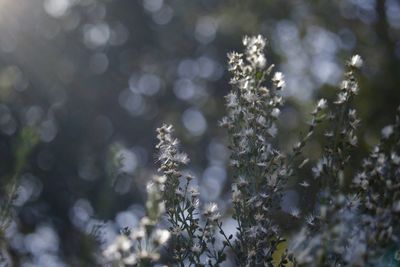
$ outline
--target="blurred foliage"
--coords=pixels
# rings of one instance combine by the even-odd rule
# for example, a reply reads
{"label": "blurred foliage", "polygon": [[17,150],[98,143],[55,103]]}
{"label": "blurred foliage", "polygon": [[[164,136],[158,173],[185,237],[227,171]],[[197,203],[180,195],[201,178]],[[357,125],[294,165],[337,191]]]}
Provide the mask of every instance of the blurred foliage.
{"label": "blurred foliage", "polygon": [[[216,126],[224,113],[223,98],[229,89],[227,73],[225,69],[226,53],[238,49],[242,35],[260,33],[269,38],[268,61],[278,63],[277,69],[283,72],[287,79],[288,104],[282,112],[280,138],[288,149],[294,143],[297,130],[308,127],[299,123],[311,110],[311,100],[317,97],[332,97],[342,75],[342,62],[353,53],[359,53],[366,61],[360,80],[361,91],[356,103],[363,121],[360,139],[360,154],[355,157],[354,166],[358,165],[365,151],[378,141],[379,129],[393,121],[395,108],[400,104],[400,0],[340,0],[336,1],[302,0],[239,1],[117,0],[38,0],[22,1],[0,0],[0,174],[2,185],[19,165],[19,195],[14,206],[17,216],[6,234],[10,239],[12,254],[19,266],[30,263],[34,266],[92,266],[94,257],[90,252],[95,244],[87,238],[95,224],[105,222],[105,240],[122,227],[134,225],[143,213],[144,185],[154,171],[154,129],[164,122],[174,124],[192,161],[190,170],[198,176],[202,196],[205,200],[226,199],[230,190],[230,177],[225,165],[228,157],[224,132]],[[39,142],[26,163],[21,160],[26,152],[14,150],[15,138],[26,129],[37,128]],[[119,148],[121,174],[114,181],[109,154],[111,146]],[[314,194],[300,199],[296,191],[300,190],[294,181],[287,202],[300,202],[306,210]],[[310,144],[310,158],[318,158],[320,145]],[[288,230],[294,225],[288,221]]]}
{"label": "blurred foliage", "polygon": [[25,126],[15,140],[13,153],[12,153],[15,158],[13,159],[14,165],[11,173],[2,178],[1,182],[0,213],[0,264],[2,264],[9,261],[8,251],[8,240],[7,242],[6,232],[10,225],[13,221],[15,216],[12,209],[13,202],[18,198],[18,188],[20,180],[20,176],[26,166],[26,164],[29,160],[29,155],[37,144],[39,139],[36,130]]}

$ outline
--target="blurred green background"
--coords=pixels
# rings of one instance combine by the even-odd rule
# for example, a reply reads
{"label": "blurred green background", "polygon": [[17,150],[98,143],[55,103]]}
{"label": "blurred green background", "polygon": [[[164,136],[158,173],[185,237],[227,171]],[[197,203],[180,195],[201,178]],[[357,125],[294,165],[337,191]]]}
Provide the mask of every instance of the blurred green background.
{"label": "blurred green background", "polygon": [[[39,140],[21,171],[13,221],[6,232],[9,248],[17,266],[92,266],[96,264],[93,249],[97,247],[90,234],[97,225],[102,225],[101,238],[106,244],[122,227],[135,225],[144,212],[145,184],[156,170],[155,149],[155,129],[165,122],[173,124],[184,148],[192,160],[189,170],[197,176],[202,200],[228,203],[231,179],[226,166],[229,155],[226,145],[226,133],[216,125],[224,113],[223,97],[229,90],[229,78],[226,68],[226,52],[241,50],[242,35],[261,34],[268,38],[267,59],[285,74],[287,85],[285,92],[287,103],[282,112],[279,138],[284,150],[295,141],[299,129],[303,129],[314,99],[322,96],[332,98],[342,76],[345,62],[355,52],[363,57],[365,64],[360,74],[361,91],[355,103],[362,119],[360,150],[355,157],[356,163],[378,139],[381,128],[393,121],[395,109],[400,103],[400,0],[339,0],[335,1],[299,0],[216,1],[212,0],[187,1],[165,0],[0,0],[0,174],[3,191],[0,197],[4,200],[6,184],[15,169],[19,136],[24,128],[37,129]],[[294,182],[285,201],[306,204]],[[310,155],[318,155],[318,142],[310,145]]]}

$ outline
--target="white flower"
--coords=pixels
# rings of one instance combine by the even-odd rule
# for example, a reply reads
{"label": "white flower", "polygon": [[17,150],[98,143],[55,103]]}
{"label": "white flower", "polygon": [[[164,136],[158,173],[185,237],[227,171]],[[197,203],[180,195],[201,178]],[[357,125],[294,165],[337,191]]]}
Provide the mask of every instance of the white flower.
{"label": "white flower", "polygon": [[118,248],[123,251],[127,251],[131,248],[132,244],[131,240],[129,240],[127,236],[123,235],[119,235],[116,239],[116,243]]}
{"label": "white flower", "polygon": [[181,234],[182,233],[182,229],[178,226],[174,227],[171,229],[171,234],[177,236]]}
{"label": "white flower", "polygon": [[296,218],[299,218],[300,216],[300,210],[296,207],[292,207],[289,213],[290,213],[290,215]]}
{"label": "white flower", "polygon": [[265,218],[263,214],[259,213],[257,213],[254,217],[254,219],[258,222],[265,220]]}
{"label": "white flower", "polygon": [[254,60],[254,65],[259,68],[261,68],[265,67],[266,63],[266,59],[264,55],[262,54],[260,55],[258,55]]}
{"label": "white flower", "polygon": [[206,214],[210,214],[216,212],[218,209],[218,207],[216,203],[215,203],[212,202],[208,204],[206,208],[204,213]]}
{"label": "white flower", "polygon": [[300,183],[298,184],[301,186],[306,188],[310,186],[310,184],[306,181],[305,180]]}
{"label": "white flower", "polygon": [[388,138],[393,134],[394,130],[392,125],[387,125],[389,126],[384,127],[381,132],[383,138],[387,139]]}
{"label": "white flower", "polygon": [[146,189],[146,190],[149,195],[152,194],[153,194],[158,192],[157,188],[153,182],[149,182],[148,184],[147,182]]}
{"label": "white flower", "polygon": [[230,125],[230,121],[227,117],[223,117],[219,123],[219,126],[224,127],[229,127]]}
{"label": "white flower", "polygon": [[190,187],[189,190],[190,193],[192,197],[198,197],[200,194],[198,188],[194,187]]}
{"label": "white flower", "polygon": [[232,202],[234,203],[238,203],[241,199],[241,192],[235,187],[234,189],[233,187],[232,198]]}
{"label": "white flower", "polygon": [[310,214],[306,216],[305,219],[307,223],[308,224],[312,226],[313,226],[315,222],[314,223],[315,218],[314,215]]}
{"label": "white flower", "polygon": [[178,153],[175,155],[175,159],[178,163],[179,162],[183,164],[187,164],[190,161],[187,155],[188,154],[181,152],[183,153]]}
{"label": "white flower", "polygon": [[250,43],[250,37],[248,36],[244,36],[242,40],[243,45],[246,46]]}
{"label": "white flower", "polygon": [[220,218],[220,214],[218,212],[218,207],[216,203],[210,202],[206,207],[203,214],[209,219],[214,221]]}
{"label": "white flower", "polygon": [[321,109],[325,109],[327,105],[327,100],[322,98],[322,99],[319,100],[317,104],[317,108],[323,110]]}
{"label": "white flower", "polygon": [[280,114],[280,110],[277,108],[273,108],[272,113],[271,111],[271,116],[275,118],[277,118]]}
{"label": "white flower", "polygon": [[348,90],[350,87],[350,82],[347,80],[343,80],[341,83],[341,89]]}
{"label": "white flower", "polygon": [[257,236],[257,232],[258,234],[259,227],[258,225],[254,225],[247,229],[247,234],[248,232],[249,237],[256,238]]}
{"label": "white flower", "polygon": [[359,68],[362,66],[363,62],[362,58],[360,58],[362,57],[358,55],[354,55],[354,57],[353,55],[350,61],[350,64],[352,67]]}
{"label": "white flower", "polygon": [[285,87],[286,84],[284,80],[284,75],[280,72],[276,72],[273,77],[272,80],[276,86],[276,87],[280,89]]}
{"label": "white flower", "polygon": [[323,170],[326,160],[322,159],[323,160],[318,161],[317,165],[312,168],[312,173],[313,171],[314,178],[319,178],[321,175],[323,171]]}
{"label": "white flower", "polygon": [[146,233],[144,227],[141,227],[134,229],[131,234],[130,237],[134,240],[139,240],[143,239],[146,235]]}
{"label": "white flower", "polygon": [[103,252],[104,257],[111,261],[114,260],[119,260],[121,258],[121,254],[118,250],[118,248],[117,246],[114,242],[108,246]]}
{"label": "white flower", "polygon": [[115,239],[103,252],[103,254],[107,259],[112,260],[117,260],[121,259],[122,255],[121,251],[122,252],[128,252],[132,246],[132,242],[131,241],[127,236],[123,235],[118,235]]}
{"label": "white flower", "polygon": [[184,195],[184,193],[182,189],[181,188],[177,188],[176,190],[175,188],[175,194],[178,196],[183,197]]}
{"label": "white flower", "polygon": [[230,66],[230,71],[234,71],[236,70],[243,65],[243,60],[242,58],[243,56],[244,55],[236,52],[231,52],[229,53],[228,54],[228,62]]}
{"label": "white flower", "polygon": [[278,130],[275,124],[271,124],[273,125],[267,130],[268,134],[272,137],[275,137],[278,131]]}
{"label": "white flower", "polygon": [[157,229],[153,234],[153,239],[154,243],[158,245],[162,245],[166,243],[170,237],[170,232],[167,230]]}
{"label": "white flower", "polygon": [[272,79],[274,81],[280,81],[284,79],[284,75],[280,72],[275,72],[275,73]]}
{"label": "white flower", "polygon": [[391,157],[392,160],[394,164],[399,165],[400,163],[400,156],[394,152],[392,152]]}
{"label": "white flower", "polygon": [[164,184],[166,181],[167,177],[164,175],[156,175],[153,177],[153,181],[160,184]]}
{"label": "white flower", "polygon": [[145,216],[141,218],[140,223],[140,227],[141,225],[143,227],[148,226],[153,224],[151,219],[149,217]]}
{"label": "white flower", "polygon": [[201,253],[202,248],[201,247],[199,244],[194,244],[191,249],[193,253],[197,254]]}
{"label": "white flower", "polygon": [[226,99],[226,105],[228,108],[232,108],[237,107],[238,103],[237,96],[236,94],[231,92],[232,93],[230,93],[225,97]]}
{"label": "white flower", "polygon": [[260,93],[264,96],[268,96],[269,95],[269,91],[267,87],[263,86],[262,85],[259,89]]}
{"label": "white flower", "polygon": [[133,254],[131,254],[127,257],[123,259],[124,264],[129,265],[133,265],[137,263],[137,259],[136,255],[132,253]]}
{"label": "white flower", "polygon": [[347,93],[341,92],[343,93],[339,93],[337,96],[338,98],[335,102],[336,104],[340,104],[339,105],[344,103],[345,101],[346,103],[347,97]]}

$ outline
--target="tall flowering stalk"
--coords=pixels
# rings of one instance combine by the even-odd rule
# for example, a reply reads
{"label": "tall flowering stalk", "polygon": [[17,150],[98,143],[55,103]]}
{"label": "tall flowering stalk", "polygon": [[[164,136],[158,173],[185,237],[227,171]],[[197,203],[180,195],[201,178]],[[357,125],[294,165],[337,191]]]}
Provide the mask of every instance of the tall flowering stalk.
{"label": "tall flowering stalk", "polygon": [[199,207],[199,193],[197,188],[191,186],[191,180],[194,178],[189,174],[182,173],[181,168],[188,163],[189,159],[185,153],[179,151],[178,147],[179,141],[172,136],[173,130],[172,125],[164,125],[157,129],[159,142],[156,147],[159,151],[159,155],[158,159],[160,163],[159,171],[167,178],[163,192],[163,197],[166,202],[166,213],[172,235],[170,247],[175,261],[179,266],[186,266],[185,263],[189,263],[190,266],[217,266],[225,259],[224,248],[228,245],[225,243],[219,248],[216,243],[216,229],[221,227],[220,214],[216,203],[209,203],[201,214]]}
{"label": "tall flowering stalk", "polygon": [[267,68],[267,62],[264,52],[266,41],[261,35],[251,37],[245,37],[242,42],[245,47],[244,54],[233,52],[228,55],[229,70],[232,76],[231,82],[232,90],[226,97],[226,106],[229,114],[221,121],[221,125],[228,129],[230,140],[229,148],[231,149],[231,165],[234,171],[235,181],[233,185],[233,195],[234,217],[238,223],[238,232],[237,241],[233,249],[237,252],[237,264],[241,266],[272,266],[272,256],[284,239],[280,233],[278,225],[274,222],[272,214],[278,209],[283,188],[289,174],[285,162],[285,157],[274,145],[274,139],[277,134],[276,121],[280,113],[280,108],[283,102],[280,92],[285,86],[283,74],[279,72],[272,74],[273,64]]}
{"label": "tall flowering stalk", "polygon": [[[339,264],[344,265],[351,261],[359,261],[357,257],[348,258],[346,247],[351,247],[351,241],[363,242],[364,232],[353,227],[357,224],[357,212],[359,201],[357,196],[345,193],[344,185],[346,178],[346,170],[353,150],[357,145],[357,138],[356,131],[360,122],[352,105],[352,101],[358,92],[359,88],[354,72],[362,66],[362,59],[357,55],[351,58],[347,65],[348,69],[337,94],[337,98],[326,118],[328,125],[324,134],[325,142],[322,157],[312,169],[315,179],[319,179],[320,191],[315,211],[312,215],[308,215],[305,219],[306,224],[302,231],[293,239],[292,244],[293,251],[296,256],[298,266],[334,266]],[[356,241],[353,237],[358,236]]]}

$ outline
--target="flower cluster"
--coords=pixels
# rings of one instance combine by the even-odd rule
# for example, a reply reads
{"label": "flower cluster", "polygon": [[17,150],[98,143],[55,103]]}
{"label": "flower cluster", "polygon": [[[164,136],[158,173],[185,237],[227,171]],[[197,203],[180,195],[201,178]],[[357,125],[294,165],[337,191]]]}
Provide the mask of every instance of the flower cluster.
{"label": "flower cluster", "polygon": [[[157,145],[161,176],[155,176],[147,186],[147,199],[146,204],[147,216],[141,219],[139,226],[134,229],[125,229],[103,252],[106,261],[115,263],[119,266],[152,266],[160,257],[159,251],[161,246],[170,251],[167,261],[181,264],[185,262],[197,266],[204,266],[204,262],[211,266],[216,266],[226,259],[224,250],[228,243],[217,244],[216,235],[216,229],[224,235],[217,204],[209,203],[201,214],[199,207],[200,203],[198,189],[190,184],[193,178],[190,174],[182,174],[181,167],[187,164],[189,160],[186,154],[178,150],[179,141],[172,136],[173,127],[165,125],[157,129],[159,142]],[[158,225],[164,214],[169,224],[169,230],[160,229]],[[164,246],[168,240],[169,246]]]}
{"label": "flower cluster", "polygon": [[395,124],[386,126],[382,132],[381,142],[375,147],[369,157],[364,160],[361,171],[357,174],[353,180],[354,185],[358,190],[361,202],[361,211],[363,215],[361,219],[361,223],[367,234],[368,257],[373,258],[381,252],[381,248],[400,241],[400,196],[399,192],[400,186],[400,108],[398,108]]}
{"label": "flower cluster", "polygon": [[148,266],[153,262],[157,261],[160,257],[159,251],[162,246],[167,242],[170,237],[170,232],[167,230],[157,228],[158,223],[165,210],[165,205],[162,196],[162,191],[165,185],[165,177],[161,176],[155,176],[152,181],[147,186],[148,199],[146,203],[147,216],[146,216],[141,219],[138,227],[133,229],[124,229],[121,234],[117,236],[115,240],[102,252],[107,261],[118,264],[118,266],[126,266],[138,264],[141,266]]}
{"label": "flower cluster", "polygon": [[179,151],[178,147],[179,141],[172,136],[173,128],[169,125],[164,125],[157,129],[159,142],[157,146],[159,150],[159,158],[160,166],[159,170],[167,178],[163,192],[163,197],[166,201],[166,213],[172,235],[170,245],[171,254],[175,262],[180,263],[187,261],[196,266],[201,266],[205,262],[211,266],[219,265],[225,258],[224,249],[227,244],[217,247],[215,234],[218,227],[222,231],[222,224],[219,220],[220,214],[216,203],[211,203],[206,206],[202,214],[199,209],[200,202],[198,189],[190,185],[193,178],[190,174],[185,174],[179,169],[189,161],[187,155]]}
{"label": "flower cluster", "polygon": [[[314,176],[320,183],[320,193],[314,216],[305,218],[306,223],[302,231],[292,239],[291,248],[296,258],[296,265],[301,266],[365,266],[369,264],[377,264],[378,255],[382,255],[383,250],[399,242],[400,230],[397,226],[400,221],[399,213],[400,209],[398,189],[400,185],[400,156],[400,117],[398,113],[395,125],[389,125],[383,129],[381,141],[364,161],[361,170],[352,178],[349,163],[353,150],[357,145],[357,137],[356,132],[360,122],[351,103],[359,88],[353,72],[362,66],[362,58],[355,54],[348,63],[348,70],[343,81],[332,113],[327,116],[330,127],[325,133],[326,141],[322,158],[313,169]],[[352,188],[346,188],[345,184],[350,180],[354,181]]]}

